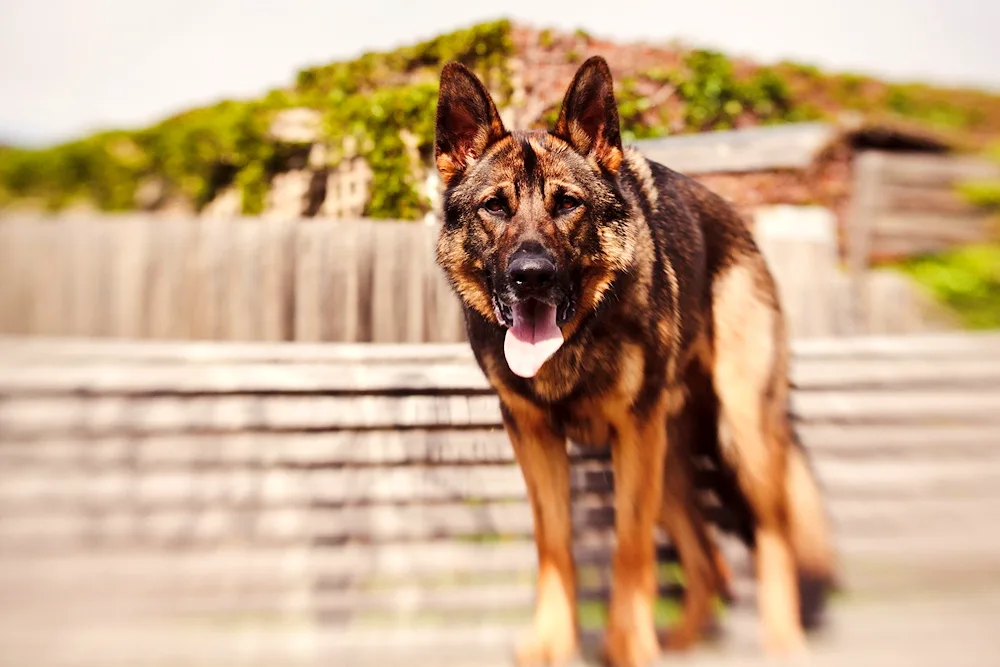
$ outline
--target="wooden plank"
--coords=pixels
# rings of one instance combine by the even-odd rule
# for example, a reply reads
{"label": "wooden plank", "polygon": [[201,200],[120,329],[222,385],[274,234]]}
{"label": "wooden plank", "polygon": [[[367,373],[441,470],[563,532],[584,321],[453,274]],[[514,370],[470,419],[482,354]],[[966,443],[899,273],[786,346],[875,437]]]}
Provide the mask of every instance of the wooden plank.
{"label": "wooden plank", "polygon": [[947,420],[957,425],[976,424],[994,424],[1000,422],[1000,413],[996,408],[1000,403],[1000,390],[992,386],[978,391],[950,391],[938,389],[900,390],[847,390],[805,391],[793,393],[791,397],[792,412],[796,418],[803,421],[877,423],[898,423],[904,421],[911,424],[932,423]]}
{"label": "wooden plank", "polygon": [[33,232],[30,247],[24,251],[34,257],[45,257],[46,261],[33,262],[31,281],[37,291],[33,295],[35,303],[31,331],[50,336],[70,336],[69,324],[66,315],[70,310],[71,293],[72,286],[69,269],[71,245],[64,231],[67,225],[62,221],[51,221],[50,223],[36,226]]}
{"label": "wooden plank", "polygon": [[[861,667],[899,667],[914,665],[933,667],[943,664],[974,667],[996,651],[992,628],[998,613],[995,601],[979,595],[966,606],[961,601],[943,600],[934,598],[906,603],[882,601],[860,607],[838,606],[833,613],[831,626],[818,636],[811,636],[808,664],[829,667],[851,664]],[[387,631],[382,628],[343,628],[324,635],[324,648],[335,661],[346,666],[411,664],[415,661],[445,665],[508,665],[510,652],[523,630],[523,626],[478,626],[471,623],[435,629],[408,627]],[[683,663],[695,666],[763,667],[775,663],[761,648],[758,617],[751,609],[744,615],[732,615],[722,621],[723,635],[717,642],[701,646],[683,657]],[[655,661],[654,665],[670,665],[679,659],[674,655],[664,655]],[[596,650],[600,645],[600,636],[589,636],[585,641]]]}
{"label": "wooden plank", "polygon": [[[45,505],[28,508],[4,505],[4,521],[0,523],[0,549],[28,553],[35,550],[72,547],[116,548],[135,547],[161,547],[244,543],[250,548],[304,545],[320,540],[333,545],[355,540],[363,543],[474,539],[484,541],[516,538],[529,541],[533,536],[532,511],[524,499],[501,503],[381,504],[360,506],[320,507],[225,506],[201,505],[160,507],[114,506],[98,509],[75,506]],[[964,534],[999,526],[1000,499],[994,497],[852,498],[845,495],[830,503],[829,510],[839,539],[875,537],[881,539],[957,535],[960,542]],[[573,519],[578,537],[607,535],[613,527],[613,511],[601,498],[584,497],[574,500]]]}
{"label": "wooden plank", "polygon": [[796,428],[803,442],[814,457],[823,457],[863,462],[873,457],[890,457],[895,459],[916,458],[927,460],[938,460],[956,458],[967,461],[991,459],[1000,453],[1000,426],[993,425],[917,424],[849,424],[797,423]]}
{"label": "wooden plank", "polygon": [[337,396],[314,395],[269,397],[222,395],[218,396],[150,397],[128,398],[98,396],[73,399],[8,397],[0,405],[0,427],[7,437],[35,436],[74,432],[92,435],[120,433],[150,433],[263,430],[289,431],[298,430],[447,426],[453,428],[496,426],[501,423],[498,400],[493,395],[451,396],[411,395],[396,397],[367,395]]}
{"label": "wooden plank", "polygon": [[0,364],[6,360],[32,361],[57,359],[65,363],[87,363],[97,361],[115,361],[120,363],[167,364],[178,363],[344,363],[348,362],[391,363],[406,361],[473,361],[472,353],[467,343],[435,344],[386,344],[272,343],[189,341],[103,340],[33,336],[29,337],[0,337]]}
{"label": "wooden plank", "polygon": [[[0,337],[0,361],[15,358],[23,360],[42,359],[66,361],[107,360],[149,363],[210,362],[360,362],[373,363],[406,361],[473,360],[468,343],[420,344],[378,344],[228,343],[201,341],[167,342],[159,341],[66,339],[39,337]],[[962,332],[925,333],[903,336],[872,336],[798,340],[790,342],[793,358],[867,359],[872,357],[889,358],[917,357],[922,359],[979,358],[986,354],[994,358],[1000,351],[1000,334],[990,331]]]}
{"label": "wooden plank", "polygon": [[[278,364],[274,363],[204,363],[169,365],[138,366],[137,362],[112,364],[99,360],[71,365],[41,358],[21,359],[13,355],[0,364],[0,393],[17,394],[89,393],[118,394],[254,393],[261,392],[303,393],[400,393],[449,392],[470,394],[491,393],[492,389],[478,366],[468,361],[441,362],[437,361],[369,364],[343,363]],[[1000,385],[1000,353],[994,358],[957,358],[946,362],[916,358],[896,358],[868,360],[802,358],[793,363],[790,375],[791,384],[800,389],[854,388],[966,387]]]}
{"label": "wooden plank", "polygon": [[987,179],[1000,177],[1000,168],[989,161],[978,158],[971,158],[948,156],[886,154],[883,163],[883,177],[886,183],[916,187],[928,187],[947,188],[959,181]]}
{"label": "wooden plank", "polygon": [[254,269],[259,260],[259,227],[253,222],[242,220],[228,221],[228,252],[224,264],[224,298],[222,307],[225,314],[223,335],[226,340],[253,340],[258,339],[257,315],[260,309],[261,285],[256,278]]}
{"label": "wooden plank", "polygon": [[864,151],[855,159],[852,191],[853,195],[849,203],[847,234],[847,265],[850,277],[851,313],[849,332],[854,335],[866,334],[865,324],[868,319],[869,305],[867,299],[866,279],[871,253],[871,239],[874,216],[879,205],[880,188],[885,167],[886,155],[877,151]]}
{"label": "wooden plank", "polygon": [[[265,341],[288,341],[293,339],[294,259],[294,223],[283,220],[270,220],[260,226],[263,237],[262,245],[261,290],[262,297],[258,301],[261,312],[261,338]],[[264,221],[256,221],[258,225]]]}
{"label": "wooden plank", "polygon": [[174,339],[182,337],[178,334],[181,325],[176,314],[189,303],[183,291],[184,275],[192,246],[188,243],[192,230],[191,225],[177,221],[176,224],[163,225],[155,227],[153,243],[156,250],[150,257],[150,276],[145,297],[143,336],[147,338],[166,339]]}
{"label": "wooden plank", "polygon": [[308,342],[322,341],[324,280],[324,227],[319,224],[303,225],[296,226],[295,233],[294,321],[294,340]]}
{"label": "wooden plank", "polygon": [[323,247],[325,261],[324,286],[326,297],[321,315],[324,320],[323,340],[349,342],[359,340],[361,326],[359,309],[362,297],[360,290],[360,255],[364,252],[360,245],[366,241],[357,224],[323,221],[324,238]]}
{"label": "wooden plank", "polygon": [[368,343],[374,340],[376,285],[375,264],[379,255],[376,249],[375,235],[381,227],[377,225],[370,225],[354,222],[353,232],[357,237],[357,251],[355,260],[357,268],[357,323],[355,337],[351,340],[362,343]]}
{"label": "wooden plank", "polygon": [[[0,428],[11,438],[79,432],[90,435],[121,433],[152,433],[255,430],[272,431],[373,428],[486,427],[501,425],[498,400],[490,394],[478,395],[409,395],[397,396],[361,395],[282,395],[272,396],[236,395],[137,397],[82,396],[61,398],[12,396],[0,403]],[[995,407],[1000,404],[1000,390],[991,387],[985,389],[947,390],[833,390],[798,392],[791,395],[794,418],[807,422],[906,423],[919,424],[946,420],[955,424],[997,424],[1000,416]]]}
{"label": "wooden plank", "polygon": [[30,249],[32,227],[21,222],[2,218],[0,222],[0,288],[0,333],[7,335],[24,335],[30,333],[30,325],[34,306],[31,296],[33,277]]}
{"label": "wooden plank", "polygon": [[[412,503],[515,501],[525,498],[523,477],[515,464],[473,465],[429,466],[293,469],[270,468],[214,469],[201,470],[57,469],[42,474],[0,473],[0,501],[11,509],[81,505],[94,509],[132,503],[141,507],[238,507],[259,502],[269,507],[299,507],[309,502],[330,505],[355,505],[365,503]],[[943,498],[960,498],[979,493],[984,500],[1000,494],[1000,461],[931,460],[916,459],[856,461],[823,458],[816,461],[817,472],[829,498],[908,499],[931,493]],[[572,487],[576,493],[608,494],[614,485],[607,462],[574,465],[570,475]]]}
{"label": "wooden plank", "polygon": [[878,252],[880,243],[883,239],[912,238],[933,239],[952,244],[982,242],[988,238],[991,230],[989,217],[981,213],[974,213],[963,215],[922,212],[923,213],[893,214],[886,213],[876,216],[873,225],[874,244],[873,252]]}
{"label": "wooden plank", "polygon": [[[36,440],[0,439],[0,470],[40,467],[48,471],[85,465],[92,467],[135,466],[141,469],[204,467],[237,467],[258,466],[303,468],[328,466],[515,463],[507,435],[499,425],[485,428],[340,431],[305,433],[247,433],[148,435],[113,435],[97,439],[69,435]],[[803,423],[796,425],[800,436],[813,458],[842,460],[899,459],[991,461],[1000,456],[1000,425],[878,425]]]}
{"label": "wooden plank", "polygon": [[133,219],[129,221],[110,235],[111,249],[108,257],[110,276],[108,290],[110,326],[108,334],[117,338],[138,338],[142,331],[142,312],[148,277],[147,272],[149,254],[151,250],[150,236],[151,232],[148,220]]}
{"label": "wooden plank", "polygon": [[259,465],[294,467],[460,463],[514,463],[513,454],[506,433],[498,426],[484,428],[345,431],[270,434],[258,433],[158,435],[115,435],[94,440],[71,436],[48,438],[43,441],[19,441],[6,437],[0,438],[0,469],[10,469],[18,465],[75,466],[84,463],[94,466],[133,465],[140,467],[238,466]]}
{"label": "wooden plank", "polygon": [[976,208],[965,200],[952,188],[929,188],[924,186],[889,183],[882,185],[882,192],[881,196],[884,210],[893,212],[922,213],[932,211],[938,214],[965,215],[977,212]]}
{"label": "wooden plank", "polygon": [[206,364],[139,367],[129,364],[90,364],[74,366],[45,362],[5,367],[0,374],[0,393],[68,393],[87,392],[107,394],[192,393],[245,393],[268,392],[297,393],[356,393],[399,392],[416,393],[446,391],[459,393],[480,394],[493,392],[481,370],[475,364],[422,364],[418,363],[367,365],[357,364],[317,365],[242,364],[238,365]]}

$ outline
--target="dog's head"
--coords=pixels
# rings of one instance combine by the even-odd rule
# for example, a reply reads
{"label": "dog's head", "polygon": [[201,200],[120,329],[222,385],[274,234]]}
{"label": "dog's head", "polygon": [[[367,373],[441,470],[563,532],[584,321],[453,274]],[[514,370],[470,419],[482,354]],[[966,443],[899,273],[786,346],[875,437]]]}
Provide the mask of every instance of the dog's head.
{"label": "dog's head", "polygon": [[592,57],[581,66],[565,94],[555,127],[546,132],[508,132],[487,89],[466,67],[452,62],[442,70],[436,120],[436,163],[445,186],[443,206],[444,219],[437,250],[437,261],[464,302],[487,320],[507,329],[504,354],[513,373],[531,378],[601,300],[616,274],[631,265],[635,235],[628,202],[619,185],[618,175],[624,158],[611,73],[604,58]]}

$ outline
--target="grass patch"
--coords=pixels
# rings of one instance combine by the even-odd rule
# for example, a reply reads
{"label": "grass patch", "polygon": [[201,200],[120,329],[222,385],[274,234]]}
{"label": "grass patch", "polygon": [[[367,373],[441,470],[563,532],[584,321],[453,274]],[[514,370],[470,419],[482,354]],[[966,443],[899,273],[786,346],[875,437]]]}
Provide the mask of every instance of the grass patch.
{"label": "grass patch", "polygon": [[1000,241],[967,246],[938,254],[922,256],[902,261],[896,265],[897,269],[909,276],[931,294],[940,303],[954,312],[966,328],[973,330],[986,330],[1000,328]]}

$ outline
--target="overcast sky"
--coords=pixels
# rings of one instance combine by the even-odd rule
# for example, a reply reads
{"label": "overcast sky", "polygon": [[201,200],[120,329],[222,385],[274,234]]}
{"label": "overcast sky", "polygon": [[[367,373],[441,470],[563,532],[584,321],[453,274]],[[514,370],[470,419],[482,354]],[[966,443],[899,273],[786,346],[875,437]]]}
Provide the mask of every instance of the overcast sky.
{"label": "overcast sky", "polygon": [[673,38],[767,61],[790,58],[843,70],[866,71],[906,80],[917,79],[1000,89],[1000,4],[997,0],[689,0],[681,3],[674,0],[498,0],[492,2],[424,0],[0,0],[0,140],[37,143],[56,141],[99,127],[138,126],[184,108],[229,96],[249,96],[290,81],[298,67],[351,57],[367,50],[391,48],[483,20],[507,17],[542,27],[583,28],[593,34],[621,40],[667,41]]}

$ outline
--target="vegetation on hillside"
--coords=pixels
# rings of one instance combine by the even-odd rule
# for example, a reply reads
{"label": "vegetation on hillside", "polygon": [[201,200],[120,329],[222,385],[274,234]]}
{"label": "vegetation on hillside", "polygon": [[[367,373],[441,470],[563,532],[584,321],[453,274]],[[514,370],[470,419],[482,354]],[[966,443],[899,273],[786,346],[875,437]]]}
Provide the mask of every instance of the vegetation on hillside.
{"label": "vegetation on hillside", "polygon": [[[0,204],[26,198],[55,210],[82,200],[108,212],[134,207],[138,188],[149,175],[161,178],[170,192],[201,208],[227,186],[239,188],[245,214],[261,212],[270,180],[298,147],[279,145],[267,133],[276,112],[300,106],[320,110],[324,116],[322,140],[329,146],[329,166],[335,166],[344,156],[341,148],[349,137],[372,168],[374,179],[367,216],[417,219],[427,207],[413,180],[403,130],[410,134],[420,157],[426,161],[431,154],[438,71],[446,61],[460,60],[486,79],[503,107],[512,94],[509,63],[515,49],[511,23],[497,20],[388,52],[366,54],[354,60],[302,69],[291,85],[253,100],[228,100],[174,116],[145,129],[105,132],[42,150],[0,148]],[[977,146],[984,138],[1000,137],[1000,95],[916,85],[888,84],[869,77],[847,74],[826,74],[813,67],[791,63],[762,67],[708,50],[685,49],[673,66],[636,72],[616,72],[624,136],[631,139],[742,126],[827,118],[846,110],[905,121],[953,134],[956,140]],[[673,91],[668,104],[655,102],[647,91],[668,85]],[[575,62],[590,54],[573,51],[564,54],[567,62]],[[551,31],[540,31],[539,44],[554,44]],[[576,37],[588,44],[591,38],[580,32]],[[543,118],[551,122],[555,108]]]}
{"label": "vegetation on hillside", "polygon": [[[133,207],[138,186],[146,175],[162,177],[174,193],[184,196],[200,209],[221,189],[233,183],[241,191],[244,213],[253,214],[262,211],[268,183],[290,148],[275,143],[267,134],[274,114],[284,108],[308,107],[324,111],[325,141],[336,150],[347,136],[355,137],[361,155],[368,160],[374,175],[373,196],[368,213],[374,217],[416,218],[424,206],[410,179],[409,162],[399,133],[405,129],[417,137],[417,149],[426,154],[431,150],[437,71],[445,62],[458,59],[503,90],[506,63],[512,49],[509,24],[504,21],[479,25],[388,53],[369,53],[353,61],[302,70],[292,87],[273,91],[257,100],[223,102],[177,115],[144,130],[100,133],[84,139],[41,150],[7,149],[0,153],[0,200],[33,199],[53,210],[83,199],[103,210],[116,211]],[[330,155],[334,165],[341,156],[334,149]]]}

